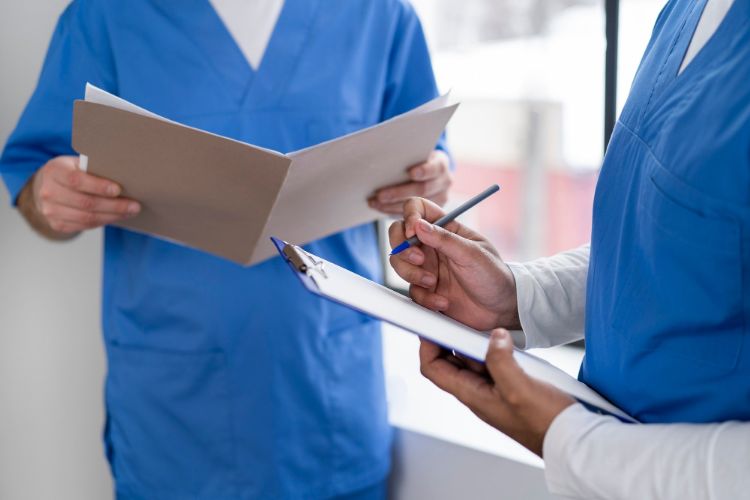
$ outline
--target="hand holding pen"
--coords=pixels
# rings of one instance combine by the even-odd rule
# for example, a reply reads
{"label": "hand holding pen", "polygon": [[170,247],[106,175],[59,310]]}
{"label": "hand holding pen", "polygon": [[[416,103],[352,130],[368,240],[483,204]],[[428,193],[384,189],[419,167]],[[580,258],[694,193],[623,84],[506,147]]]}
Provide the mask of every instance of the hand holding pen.
{"label": "hand holding pen", "polygon": [[[427,221],[438,221],[444,218],[445,214],[440,207],[430,201],[414,197],[404,204],[404,221],[394,223],[389,230],[389,236],[392,247],[401,246],[406,239],[416,237],[419,243],[391,256],[390,262],[396,272],[410,284],[410,296],[418,303],[433,310],[442,312],[476,329],[485,330],[501,327],[520,330],[517,308],[515,281],[510,270],[491,243],[478,233],[454,220],[443,222],[443,228]],[[465,212],[470,207],[476,205],[476,198],[487,199],[487,191],[458,208]],[[450,214],[453,220],[458,209]]]}
{"label": "hand holding pen", "polygon": [[[481,193],[475,196],[458,207],[436,220],[433,224],[441,228],[451,222],[464,213],[500,190],[499,186],[496,184],[491,186]],[[412,246],[420,243],[416,235],[411,237],[393,249],[390,255],[397,255]]]}

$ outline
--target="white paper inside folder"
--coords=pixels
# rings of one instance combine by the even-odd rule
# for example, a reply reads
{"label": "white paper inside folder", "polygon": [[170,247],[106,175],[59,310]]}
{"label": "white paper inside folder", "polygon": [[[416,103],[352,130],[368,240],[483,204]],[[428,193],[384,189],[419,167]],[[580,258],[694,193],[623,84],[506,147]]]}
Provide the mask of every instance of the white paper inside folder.
{"label": "white paper inside folder", "polygon": [[[314,287],[307,286],[311,292],[379,319],[477,360],[484,361],[489,343],[488,333],[477,331],[440,313],[424,308],[405,296],[307,252],[293,245],[289,245],[307,265],[304,273],[314,283]],[[546,361],[516,349],[513,356],[528,375],[550,384],[586,404],[628,422],[637,421],[586,385]]]}

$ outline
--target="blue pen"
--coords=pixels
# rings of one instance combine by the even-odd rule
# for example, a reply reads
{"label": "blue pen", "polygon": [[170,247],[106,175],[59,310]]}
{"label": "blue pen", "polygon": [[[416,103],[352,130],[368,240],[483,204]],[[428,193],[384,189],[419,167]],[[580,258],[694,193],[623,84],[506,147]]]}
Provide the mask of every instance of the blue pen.
{"label": "blue pen", "polygon": [[[440,227],[443,227],[461,215],[481,202],[500,190],[499,186],[495,184],[476,196],[462,204],[458,207],[437,220],[433,224]],[[416,245],[420,242],[417,237],[413,236],[393,249],[390,255],[395,255],[400,253],[412,246]]]}

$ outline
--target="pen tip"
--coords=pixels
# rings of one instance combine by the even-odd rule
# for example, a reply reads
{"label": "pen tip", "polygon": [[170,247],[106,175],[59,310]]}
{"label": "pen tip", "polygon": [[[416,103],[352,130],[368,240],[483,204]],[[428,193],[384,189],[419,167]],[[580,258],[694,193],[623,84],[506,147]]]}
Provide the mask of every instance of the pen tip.
{"label": "pen tip", "polygon": [[396,247],[390,252],[389,256],[392,256],[398,254],[407,248],[408,248],[409,244],[408,241],[406,241]]}

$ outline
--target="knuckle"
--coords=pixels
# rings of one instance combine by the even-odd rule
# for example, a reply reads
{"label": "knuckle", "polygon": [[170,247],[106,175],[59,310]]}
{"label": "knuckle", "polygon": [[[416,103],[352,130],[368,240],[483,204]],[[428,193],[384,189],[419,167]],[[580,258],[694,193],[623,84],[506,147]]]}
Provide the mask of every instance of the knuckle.
{"label": "knuckle", "polygon": [[501,364],[503,361],[503,355],[502,351],[495,349],[490,349],[486,355],[486,364],[491,365]]}
{"label": "knuckle", "polygon": [[81,209],[86,210],[91,210],[93,209],[95,205],[95,201],[93,197],[87,196],[81,196],[78,204]]}
{"label": "knuckle", "polygon": [[503,399],[505,399],[507,405],[512,408],[519,408],[523,406],[523,395],[518,391],[514,389],[507,389],[503,395]]}
{"label": "knuckle", "polygon": [[124,214],[128,213],[128,209],[130,204],[130,202],[125,200],[122,200],[118,201],[115,207],[116,212],[121,213],[119,214]]}
{"label": "knuckle", "polygon": [[412,281],[409,274],[408,269],[398,255],[391,257],[391,262],[394,270],[400,277],[409,283],[413,282]]}
{"label": "knuckle", "polygon": [[395,222],[390,225],[388,229],[389,236],[392,240],[398,235],[401,224],[402,223],[396,222]]}
{"label": "knuckle", "polygon": [[44,186],[40,188],[39,195],[40,199],[44,201],[49,201],[53,198],[53,193],[51,189],[47,186]]}
{"label": "knuckle", "polygon": [[69,186],[76,188],[80,187],[80,186],[82,182],[82,177],[80,173],[81,172],[73,171],[75,172],[70,172],[67,176],[67,181]]}
{"label": "knuckle", "polygon": [[472,399],[471,398],[468,390],[465,385],[460,385],[456,390],[455,397],[462,403],[467,406],[471,406]]}
{"label": "knuckle", "polygon": [[98,221],[98,217],[96,213],[92,212],[86,212],[83,217],[83,218],[82,222],[87,225],[91,226],[92,225],[96,225]]}
{"label": "knuckle", "polygon": [[436,235],[439,242],[443,244],[449,242],[452,233],[451,233],[443,228],[436,226],[434,226],[434,230]]}
{"label": "knuckle", "polygon": [[421,283],[423,274],[420,270],[417,269],[412,267],[405,273],[407,276],[406,280],[410,282],[411,283]]}
{"label": "knuckle", "polygon": [[41,205],[40,213],[45,217],[48,218],[54,215],[56,211],[52,205],[45,203]]}

